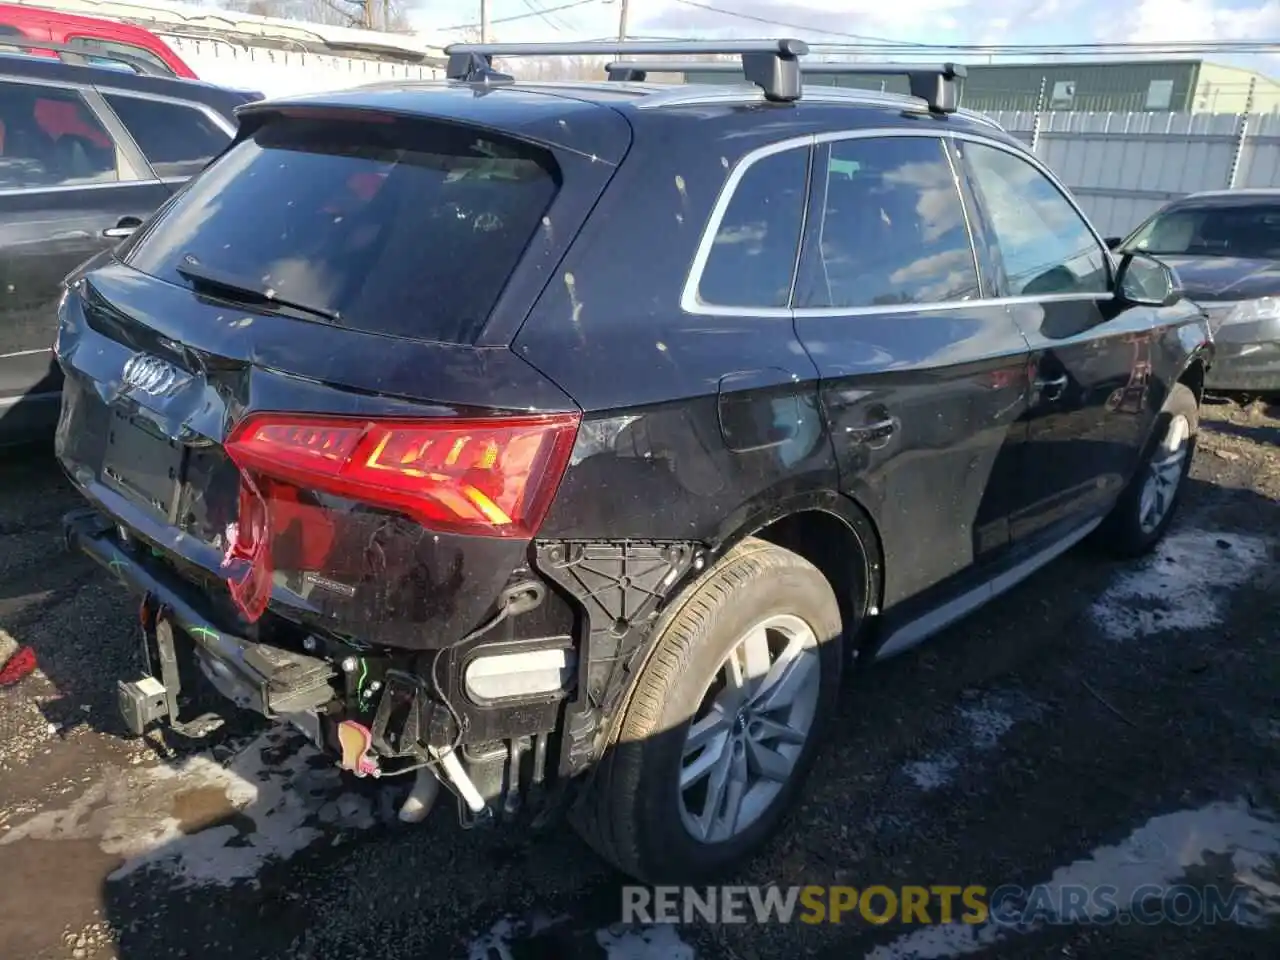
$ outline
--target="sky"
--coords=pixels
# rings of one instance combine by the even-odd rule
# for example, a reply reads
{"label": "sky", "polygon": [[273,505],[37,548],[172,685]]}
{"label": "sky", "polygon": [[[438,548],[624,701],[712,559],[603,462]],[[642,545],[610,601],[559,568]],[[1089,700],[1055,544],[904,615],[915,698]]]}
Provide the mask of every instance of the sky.
{"label": "sky", "polygon": [[[982,43],[1084,43],[1101,41],[1280,40],[1280,0],[972,0],[661,0],[630,0],[629,36],[704,38],[795,35],[812,42],[844,43],[862,37],[911,42]],[[558,8],[574,0],[489,0],[493,39],[510,42],[601,39],[618,34],[619,0],[578,0],[579,5],[540,16],[530,15],[532,10]],[[445,28],[478,23],[480,0],[416,0],[413,22],[430,42],[464,39],[460,33]],[[1213,56],[1274,73],[1280,60],[1266,56],[1267,63]],[[738,13],[736,17],[706,7]],[[760,20],[779,22],[775,27]]]}

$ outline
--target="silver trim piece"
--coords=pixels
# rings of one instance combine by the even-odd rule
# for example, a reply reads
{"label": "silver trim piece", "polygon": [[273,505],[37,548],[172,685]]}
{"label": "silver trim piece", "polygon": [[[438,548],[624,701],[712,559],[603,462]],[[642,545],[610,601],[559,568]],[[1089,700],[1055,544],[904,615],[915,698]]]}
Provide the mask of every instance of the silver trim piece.
{"label": "silver trim piece", "polygon": [[940,138],[939,148],[945,157],[952,179],[952,183],[959,202],[974,269],[977,292],[981,295],[987,292],[985,280],[977,246],[976,236],[965,191],[962,185],[962,174],[956,163],[954,144],[947,138]]}
{"label": "silver trim piece", "polygon": [[1110,280],[1114,278],[1115,265],[1100,235],[1061,181],[1041,162],[1020,145],[1003,142],[969,131],[887,127],[809,134],[767,144],[745,154],[733,167],[721,188],[698,244],[680,298],[680,310],[693,315],[772,318],[882,315],[1030,303],[1091,301],[1100,302],[1112,300],[1115,293],[1077,294],[1073,293],[1038,296],[989,297],[971,300],[849,308],[796,308],[727,306],[705,303],[698,297],[698,287],[724,216],[742,179],[751,166],[763,159],[791,149],[811,149],[817,145],[855,139],[913,137],[949,138],[989,146],[1024,160],[1046,177],[1078,215],[1097,244],[1108,267]]}
{"label": "silver trim piece", "polygon": [[52,352],[50,348],[41,348],[35,349],[25,350],[2,354],[0,354],[0,360],[14,359],[27,356],[33,356],[43,354],[47,354]]}
{"label": "silver trim piece", "polygon": [[232,138],[236,135],[236,125],[202,102],[146,92],[142,92],[107,86],[98,85],[96,89],[104,95],[126,97],[170,104],[198,111],[204,114]]}
{"label": "silver trim piece", "polygon": [[895,630],[876,651],[872,662],[888,658],[915,646],[1009,590],[1080,542],[1101,524],[1103,518],[1099,517],[1085,524],[1066,536],[999,575]]}

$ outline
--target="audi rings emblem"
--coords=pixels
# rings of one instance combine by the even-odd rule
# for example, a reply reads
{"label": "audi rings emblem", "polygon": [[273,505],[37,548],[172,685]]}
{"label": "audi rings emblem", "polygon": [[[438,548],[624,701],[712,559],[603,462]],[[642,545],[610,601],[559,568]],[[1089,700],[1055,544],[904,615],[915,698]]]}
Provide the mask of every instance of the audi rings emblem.
{"label": "audi rings emblem", "polygon": [[189,378],[185,373],[172,364],[155,356],[144,354],[136,354],[126,362],[123,371],[123,382],[126,387],[154,396],[163,396],[186,382]]}

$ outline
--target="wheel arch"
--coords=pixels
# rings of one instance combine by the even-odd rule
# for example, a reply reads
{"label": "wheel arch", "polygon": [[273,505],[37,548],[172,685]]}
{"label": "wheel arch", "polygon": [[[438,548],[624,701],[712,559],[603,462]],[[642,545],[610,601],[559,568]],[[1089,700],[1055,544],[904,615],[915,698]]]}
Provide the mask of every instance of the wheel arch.
{"label": "wheel arch", "polygon": [[884,577],[883,553],[879,532],[870,514],[857,502],[833,489],[812,489],[779,496],[762,497],[730,516],[713,541],[703,543],[685,569],[685,575],[672,584],[645,628],[624,670],[616,674],[608,694],[600,699],[603,710],[593,752],[599,759],[616,739],[632,700],[637,681],[652,658],[659,637],[705,582],[714,574],[719,560],[742,542],[753,537],[791,551],[812,563],[831,585],[839,604],[846,641],[857,655],[865,651],[874,632],[865,628],[874,621],[882,604]]}
{"label": "wheel arch", "polygon": [[1192,391],[1198,405],[1202,400],[1209,361],[1205,351],[1199,350],[1190,355],[1182,371],[1177,378],[1176,382],[1187,386]]}

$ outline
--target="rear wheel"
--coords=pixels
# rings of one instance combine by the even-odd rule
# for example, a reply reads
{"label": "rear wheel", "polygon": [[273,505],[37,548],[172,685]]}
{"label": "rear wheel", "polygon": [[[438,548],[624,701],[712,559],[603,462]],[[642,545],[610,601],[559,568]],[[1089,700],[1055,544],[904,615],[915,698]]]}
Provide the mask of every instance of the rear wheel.
{"label": "rear wheel", "polygon": [[1138,469],[1100,530],[1100,541],[1110,552],[1123,557],[1138,556],[1151,550],[1164,534],[1172,522],[1179,498],[1192,462],[1198,429],[1198,405],[1194,394],[1186,385],[1179,383],[1174,385],[1160,413]]}
{"label": "rear wheel", "polygon": [[752,538],[728,554],[693,591],[665,625],[628,703],[616,738],[576,816],[580,831],[598,852],[628,874],[647,881],[707,878],[721,873],[759,849],[782,824],[813,764],[839,685],[841,665],[841,621],[835,594],[822,572],[792,552]]}

